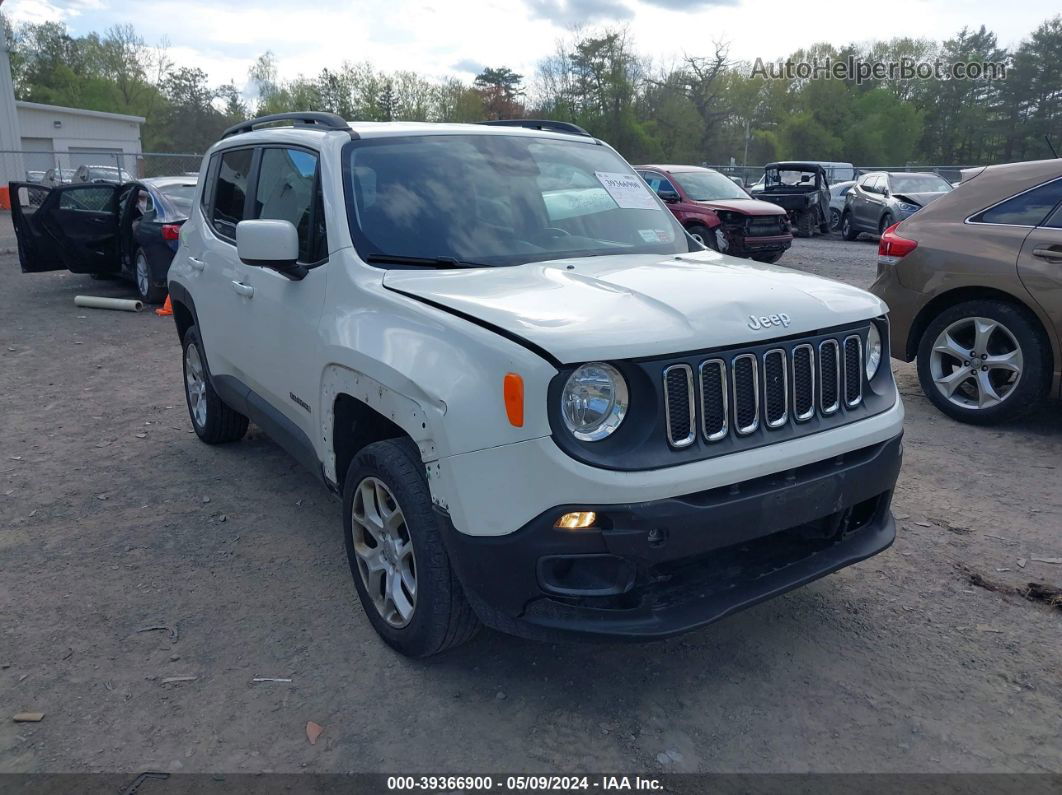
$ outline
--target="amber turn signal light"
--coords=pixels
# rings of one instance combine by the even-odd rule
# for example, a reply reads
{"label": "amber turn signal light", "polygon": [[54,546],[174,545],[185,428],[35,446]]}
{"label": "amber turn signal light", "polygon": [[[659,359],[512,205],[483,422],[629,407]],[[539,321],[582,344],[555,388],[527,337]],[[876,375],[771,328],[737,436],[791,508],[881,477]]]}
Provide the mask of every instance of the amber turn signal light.
{"label": "amber turn signal light", "polygon": [[522,377],[518,374],[510,372],[505,375],[503,382],[503,394],[506,411],[509,422],[515,427],[523,427],[524,421],[524,386]]}

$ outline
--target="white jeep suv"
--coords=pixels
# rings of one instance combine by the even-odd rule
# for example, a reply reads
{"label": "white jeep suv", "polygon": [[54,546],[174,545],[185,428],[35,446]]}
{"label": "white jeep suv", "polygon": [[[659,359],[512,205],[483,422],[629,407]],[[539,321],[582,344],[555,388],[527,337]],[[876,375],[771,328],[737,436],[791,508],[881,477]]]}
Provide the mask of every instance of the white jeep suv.
{"label": "white jeep suv", "polygon": [[468,639],[481,623],[529,637],[616,636],[654,638],[692,629],[880,552],[895,539],[889,504],[900,465],[903,409],[890,371],[885,304],[865,291],[781,268],[726,257],[698,245],[616,151],[572,124],[523,120],[475,125],[348,123],[330,114],[301,112],[257,119],[230,129],[204,158],[198,192],[169,275],[192,424],[204,443],[234,442],[252,420],[342,497],[344,537],[352,575],[365,610],[383,640],[407,655],[427,656]]}

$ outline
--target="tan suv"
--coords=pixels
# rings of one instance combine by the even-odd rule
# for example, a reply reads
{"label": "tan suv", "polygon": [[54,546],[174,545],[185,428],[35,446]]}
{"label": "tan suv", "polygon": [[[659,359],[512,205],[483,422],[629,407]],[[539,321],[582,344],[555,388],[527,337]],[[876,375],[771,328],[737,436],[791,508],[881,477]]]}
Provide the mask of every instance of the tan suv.
{"label": "tan suv", "polygon": [[946,414],[961,421],[988,424],[1004,421],[1031,409],[1046,396],[1058,397],[1062,384],[1062,159],[992,166],[965,173],[961,186],[884,232],[879,245],[877,278],[871,290],[890,305],[892,355],[907,362],[916,358],[921,387],[929,399]]}

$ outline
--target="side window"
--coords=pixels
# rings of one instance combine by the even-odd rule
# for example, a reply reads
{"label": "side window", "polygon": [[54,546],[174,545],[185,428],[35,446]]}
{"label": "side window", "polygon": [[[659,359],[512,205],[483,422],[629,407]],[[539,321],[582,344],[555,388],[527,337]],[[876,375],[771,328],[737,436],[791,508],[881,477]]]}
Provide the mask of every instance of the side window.
{"label": "side window", "polygon": [[1062,204],[1060,204],[1046,221],[1041,225],[1050,228],[1062,229]]}
{"label": "side window", "polygon": [[676,188],[667,178],[660,174],[653,172],[638,172],[647,183],[652,190],[656,193],[663,191],[668,192],[677,193]]}
{"label": "side window", "polygon": [[59,209],[98,212],[109,212],[113,210],[112,202],[115,192],[113,188],[108,186],[87,186],[83,187],[69,188],[61,192],[59,199]]}
{"label": "side window", "polygon": [[253,157],[253,149],[240,149],[222,152],[216,178],[211,222],[218,233],[231,239],[235,239],[235,229],[240,220],[244,220],[244,210],[248,179]]}
{"label": "side window", "polygon": [[1062,178],[1020,194],[974,216],[969,220],[979,223],[1030,226],[1040,225],[1051,211],[1062,199]]}
{"label": "side window", "polygon": [[320,239],[325,237],[317,177],[318,159],[316,155],[302,150],[283,148],[265,148],[262,153],[256,190],[254,218],[288,220],[296,227],[299,238],[299,262],[310,263],[323,259],[319,249],[327,245]]}
{"label": "side window", "polygon": [[868,192],[873,192],[873,184],[877,178],[875,175],[871,175],[862,178],[859,183],[860,188]]}

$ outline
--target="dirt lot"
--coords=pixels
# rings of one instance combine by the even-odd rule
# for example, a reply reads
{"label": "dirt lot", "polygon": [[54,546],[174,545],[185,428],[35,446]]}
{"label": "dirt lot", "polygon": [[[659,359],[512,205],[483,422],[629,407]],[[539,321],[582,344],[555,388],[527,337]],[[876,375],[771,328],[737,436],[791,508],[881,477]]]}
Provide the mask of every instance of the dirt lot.
{"label": "dirt lot", "polygon": [[[338,503],[257,430],[241,444],[209,449],[191,431],[183,400],[177,339],[170,318],[74,308],[75,293],[129,296],[130,287],[61,273],[22,276],[9,249],[0,263],[0,588],[0,771],[390,771],[394,772],[603,771],[1062,771],[1062,611],[971,585],[960,566],[1007,585],[1062,584],[1062,567],[1031,559],[1062,556],[1062,413],[1057,404],[1014,426],[986,431],[947,421],[922,398],[911,366],[895,365],[908,411],[905,463],[894,506],[902,527],[895,547],[878,557],[694,634],[650,645],[544,645],[485,632],[467,646],[426,663],[401,660],[378,641],[358,605],[343,552]],[[866,286],[873,278],[875,245],[817,238],[798,242],[782,263]],[[40,724],[13,723],[10,716],[26,709],[47,714]],[[325,727],[316,746],[306,742],[307,720]],[[254,677],[291,677],[292,683],[251,683]]]}

